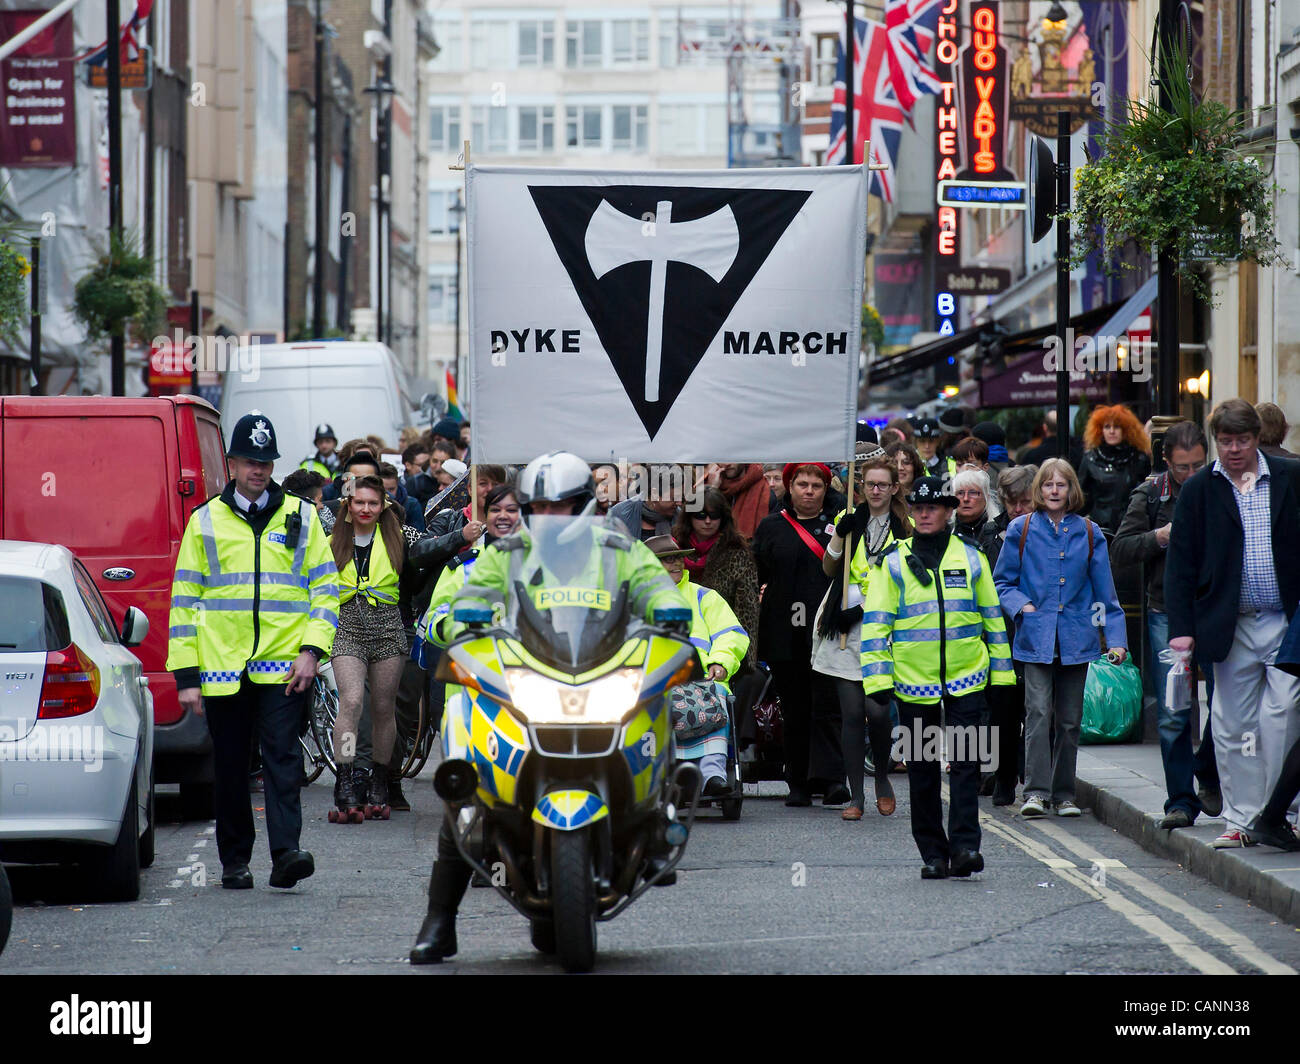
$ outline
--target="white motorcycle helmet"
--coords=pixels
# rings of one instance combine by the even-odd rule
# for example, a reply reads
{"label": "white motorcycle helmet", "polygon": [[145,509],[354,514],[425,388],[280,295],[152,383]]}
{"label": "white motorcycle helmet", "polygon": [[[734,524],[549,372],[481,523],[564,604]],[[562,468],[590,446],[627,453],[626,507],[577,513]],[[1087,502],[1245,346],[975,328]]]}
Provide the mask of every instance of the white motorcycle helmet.
{"label": "white motorcycle helmet", "polygon": [[571,452],[550,452],[531,461],[520,474],[515,493],[526,521],[532,516],[532,502],[543,500],[553,501],[572,500],[576,502],[575,515],[588,516],[596,509],[595,484],[589,465]]}

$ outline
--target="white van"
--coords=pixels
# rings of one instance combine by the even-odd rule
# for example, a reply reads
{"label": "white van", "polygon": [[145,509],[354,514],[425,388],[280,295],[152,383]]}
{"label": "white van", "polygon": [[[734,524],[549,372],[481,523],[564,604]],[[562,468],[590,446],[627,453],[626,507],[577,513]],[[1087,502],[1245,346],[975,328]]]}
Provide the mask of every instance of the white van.
{"label": "white van", "polygon": [[340,445],[350,439],[375,433],[396,452],[402,427],[419,422],[419,403],[410,396],[406,375],[390,348],[379,342],[312,341],[286,344],[261,344],[241,353],[237,366],[226,371],[221,406],[222,435],[228,444],[232,428],[241,416],[255,409],[266,415],[274,426],[281,458],[275,463],[274,476],[280,481],[313,453],[315,426],[326,422],[334,428]]}

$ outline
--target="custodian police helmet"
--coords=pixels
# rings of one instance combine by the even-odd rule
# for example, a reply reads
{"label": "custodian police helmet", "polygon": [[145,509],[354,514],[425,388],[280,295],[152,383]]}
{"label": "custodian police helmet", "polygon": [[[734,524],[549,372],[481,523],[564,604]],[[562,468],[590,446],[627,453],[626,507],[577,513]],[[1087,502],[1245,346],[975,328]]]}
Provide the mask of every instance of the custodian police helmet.
{"label": "custodian police helmet", "polygon": [[952,494],[950,487],[945,478],[935,477],[923,477],[917,479],[905,500],[911,505],[922,504],[935,504],[955,507],[959,504],[956,496]]}
{"label": "custodian police helmet", "polygon": [[233,429],[226,457],[242,458],[265,462],[271,462],[279,459],[274,427],[266,416],[259,411],[254,410],[240,418]]}
{"label": "custodian police helmet", "polygon": [[333,439],[337,443],[337,436],[333,428],[327,423],[322,423],[316,428],[313,442],[318,442],[323,439]]}

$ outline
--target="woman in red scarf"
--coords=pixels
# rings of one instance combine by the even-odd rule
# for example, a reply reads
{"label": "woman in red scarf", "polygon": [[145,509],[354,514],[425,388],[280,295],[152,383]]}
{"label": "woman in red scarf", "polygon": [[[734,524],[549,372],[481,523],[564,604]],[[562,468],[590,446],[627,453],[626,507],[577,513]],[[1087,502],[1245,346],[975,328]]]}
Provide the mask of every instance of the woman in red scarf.
{"label": "woman in red scarf", "polygon": [[750,647],[746,657],[747,665],[755,660],[759,611],[757,568],[747,542],[737,529],[731,506],[723,493],[715,488],[705,488],[698,511],[680,513],[673,527],[673,537],[682,548],[694,547],[695,555],[685,557],[685,565],[691,582],[718,592],[731,608],[750,637]]}

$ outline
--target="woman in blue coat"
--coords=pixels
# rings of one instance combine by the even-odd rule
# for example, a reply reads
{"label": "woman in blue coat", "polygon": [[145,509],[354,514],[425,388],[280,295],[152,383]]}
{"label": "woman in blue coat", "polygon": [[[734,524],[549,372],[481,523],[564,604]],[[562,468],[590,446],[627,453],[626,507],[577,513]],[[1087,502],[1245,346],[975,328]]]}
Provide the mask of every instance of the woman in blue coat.
{"label": "woman in blue coat", "polygon": [[1075,770],[1088,665],[1102,654],[1101,632],[1103,628],[1110,658],[1117,665],[1127,656],[1125,619],[1115,589],[1102,528],[1078,513],[1085,501],[1076,473],[1067,461],[1057,458],[1044,461],[1031,486],[1033,512],[1010,522],[993,576],[1003,610],[1015,619],[1014,660],[1025,664],[1025,800],[1020,811],[1024,817],[1042,817],[1054,803],[1058,817],[1081,815],[1075,800]]}

